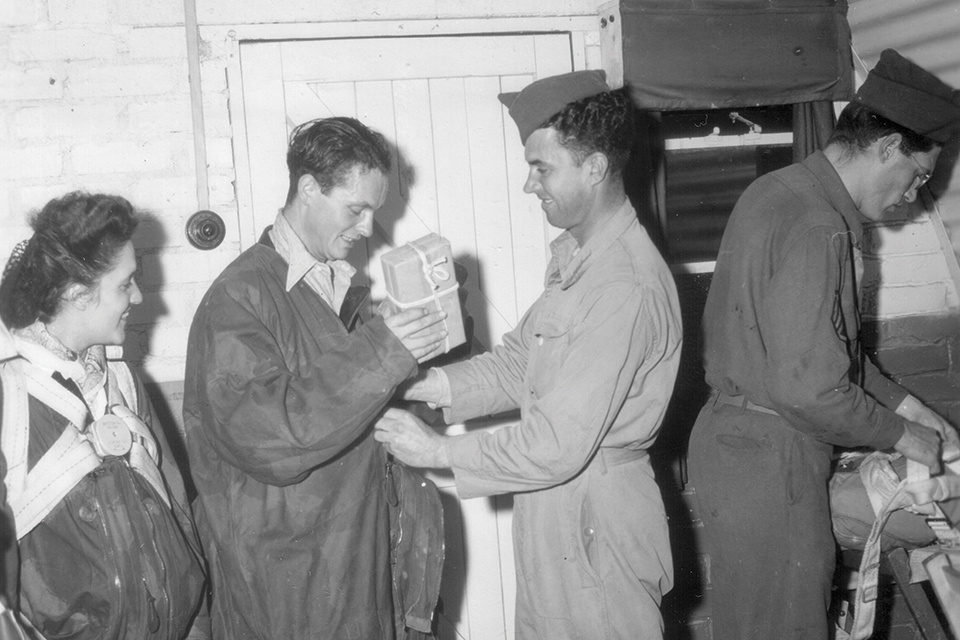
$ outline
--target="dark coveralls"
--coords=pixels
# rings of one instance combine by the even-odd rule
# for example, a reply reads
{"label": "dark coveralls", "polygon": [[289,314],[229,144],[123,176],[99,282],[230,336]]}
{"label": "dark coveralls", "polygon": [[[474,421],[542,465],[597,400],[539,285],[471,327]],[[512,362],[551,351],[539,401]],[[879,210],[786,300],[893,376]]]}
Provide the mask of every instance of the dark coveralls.
{"label": "dark coveralls", "polygon": [[211,612],[214,640],[333,638],[345,640],[393,640],[394,626],[389,550],[390,540],[388,502],[385,493],[386,451],[373,439],[371,425],[398,385],[417,370],[417,361],[377,316],[350,333],[336,312],[302,279],[289,292],[284,289],[288,266],[265,234],[260,243],[245,251],[215,280],[198,309],[189,337],[184,404],[188,451],[199,496],[194,510],[210,568],[213,591]]}
{"label": "dark coveralls", "polygon": [[689,469],[697,494],[711,558],[714,637],[720,639],[827,638],[826,614],[836,556],[828,503],[828,482],[833,446],[891,448],[903,434],[903,419],[892,412],[908,393],[883,375],[860,350],[857,283],[863,219],[830,162],[819,151],[802,162],[760,178],[747,189],[736,206],[724,235],[703,318],[706,380],[715,391],[697,419],[690,441]]}

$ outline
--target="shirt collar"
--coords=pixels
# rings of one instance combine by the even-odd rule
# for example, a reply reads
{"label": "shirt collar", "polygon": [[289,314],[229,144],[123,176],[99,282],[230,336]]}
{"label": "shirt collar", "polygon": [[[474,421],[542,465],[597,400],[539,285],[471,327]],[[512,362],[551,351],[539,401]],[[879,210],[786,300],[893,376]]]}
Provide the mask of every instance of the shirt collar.
{"label": "shirt collar", "polygon": [[635,210],[629,200],[625,199],[623,204],[582,247],[569,231],[565,231],[550,244],[552,256],[547,272],[546,285],[557,284],[564,290],[575,283],[592,263],[596,261],[632,224],[639,224]]}
{"label": "shirt collar", "polygon": [[822,151],[816,151],[805,159],[802,163],[814,176],[820,183],[828,200],[842,216],[849,230],[853,232],[858,241],[862,237],[864,217],[854,202],[842,180],[833,165]]}
{"label": "shirt collar", "polygon": [[43,370],[59,374],[64,378],[73,380],[85,395],[95,391],[102,386],[107,359],[123,352],[120,348],[108,349],[101,345],[93,345],[82,353],[78,354],[70,350],[48,331],[43,323],[38,321],[26,327],[13,330],[13,340],[18,352],[22,357]]}
{"label": "shirt collar", "polygon": [[339,311],[356,269],[345,260],[320,261],[311,255],[284,215],[282,209],[278,214],[274,224],[268,234],[278,254],[287,262],[288,268],[284,289],[289,292],[299,281],[306,279],[308,285],[326,300],[335,311]]}

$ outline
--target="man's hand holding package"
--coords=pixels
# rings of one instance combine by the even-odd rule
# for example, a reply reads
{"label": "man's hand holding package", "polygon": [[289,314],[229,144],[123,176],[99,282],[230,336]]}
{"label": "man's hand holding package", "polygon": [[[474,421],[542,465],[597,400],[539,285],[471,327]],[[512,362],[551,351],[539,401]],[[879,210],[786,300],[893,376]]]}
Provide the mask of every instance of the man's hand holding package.
{"label": "man's hand holding package", "polygon": [[939,433],[943,439],[944,453],[944,460],[949,462],[960,456],[960,436],[955,428],[944,419],[929,408],[912,395],[908,395],[897,409],[897,414],[907,419],[933,429]]}
{"label": "man's hand holding package", "polygon": [[384,444],[388,451],[401,461],[409,466],[427,468],[449,468],[449,462],[444,444],[444,437],[438,434],[409,412],[395,408],[389,408],[375,425],[374,439]]}
{"label": "man's hand holding package", "polygon": [[926,465],[930,468],[930,473],[934,475],[940,472],[941,435],[935,430],[915,422],[907,422],[902,436],[894,446],[895,450],[907,458]]}
{"label": "man's hand holding package", "polygon": [[950,462],[960,457],[960,436],[951,425],[912,395],[907,395],[895,412],[909,421],[904,434],[895,446],[896,450],[908,458],[929,465],[932,474],[939,474],[941,461]]}
{"label": "man's hand holding package", "polygon": [[417,360],[421,363],[443,352],[445,339],[447,334],[443,321],[447,316],[446,312],[440,311],[431,311],[421,308],[413,308],[388,315],[387,305],[383,305],[380,312],[383,316],[386,325]]}

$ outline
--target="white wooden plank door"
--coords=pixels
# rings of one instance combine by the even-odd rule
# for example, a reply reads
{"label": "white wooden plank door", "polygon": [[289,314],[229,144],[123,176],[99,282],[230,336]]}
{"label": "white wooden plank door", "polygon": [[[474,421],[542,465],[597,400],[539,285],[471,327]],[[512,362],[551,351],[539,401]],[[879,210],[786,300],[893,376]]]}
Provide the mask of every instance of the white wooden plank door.
{"label": "white wooden plank door", "polygon": [[[550,240],[558,233],[546,224],[537,199],[522,192],[527,170],[516,127],[496,98],[499,92],[518,90],[536,78],[574,70],[570,33],[555,34],[307,40],[242,43],[240,47],[244,123],[249,175],[238,175],[238,205],[249,227],[241,229],[242,244],[248,247],[274,218],[288,191],[285,155],[288,133],[298,124],[319,117],[352,116],[384,134],[395,147],[389,198],[376,217],[374,236],[355,249],[351,261],[378,301],[384,294],[379,258],[385,251],[433,231],[450,239],[455,259],[468,269],[467,307],[476,324],[475,337],[487,349],[512,327],[541,291]],[[444,609],[440,627],[442,639],[513,638],[514,580],[509,501],[477,500],[458,502],[450,475],[434,477],[443,492],[447,515],[447,557],[442,594]],[[463,425],[452,425],[447,433],[462,432]]]}

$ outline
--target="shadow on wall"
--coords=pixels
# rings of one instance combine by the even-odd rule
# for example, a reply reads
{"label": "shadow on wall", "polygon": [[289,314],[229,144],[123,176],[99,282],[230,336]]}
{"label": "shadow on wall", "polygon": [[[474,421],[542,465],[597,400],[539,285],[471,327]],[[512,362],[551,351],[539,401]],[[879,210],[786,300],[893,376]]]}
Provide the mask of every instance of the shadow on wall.
{"label": "shadow on wall", "polygon": [[185,485],[188,499],[192,501],[197,496],[190,472],[184,437],[181,430],[182,387],[178,384],[173,394],[163,385],[151,379],[143,367],[144,360],[151,351],[152,331],[169,311],[160,292],[164,291],[164,276],[159,260],[150,260],[151,273],[144,274],[144,256],[161,252],[170,240],[160,219],[154,212],[140,210],[141,220],[133,239],[137,252],[137,269],[135,277],[144,299],[143,303],[132,310],[124,344],[124,358],[135,366],[144,384],[160,424],[153,427],[161,430],[166,438]]}
{"label": "shadow on wall", "polygon": [[[710,638],[709,611],[706,598],[709,581],[709,559],[702,550],[693,490],[686,482],[686,452],[689,435],[698,414],[710,392],[703,379],[701,321],[712,273],[675,275],[680,301],[684,340],[677,380],[659,437],[651,450],[651,459],[664,502],[669,523],[674,567],[674,589],[664,597],[661,607],[665,628],[665,637],[671,640],[706,640]],[[625,188],[642,224],[657,247],[663,252],[665,245],[657,204],[658,167],[663,165],[659,117],[652,113],[637,109],[638,140],[624,176]]]}
{"label": "shadow on wall", "polygon": [[684,340],[677,380],[660,435],[651,452],[651,458],[664,501],[669,523],[674,565],[674,589],[665,596],[661,607],[665,626],[665,637],[672,640],[710,639],[707,596],[709,581],[709,558],[704,552],[693,490],[687,483],[686,456],[687,444],[692,427],[709,394],[709,389],[704,381],[702,357],[701,319],[712,273],[675,275],[681,307]]}

